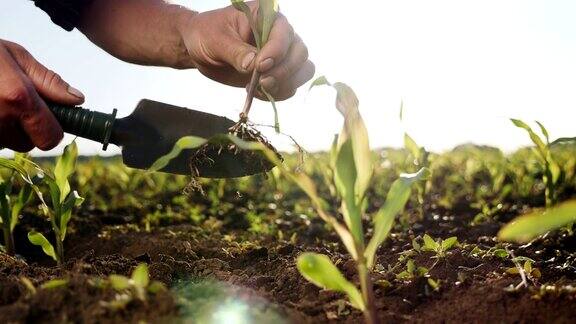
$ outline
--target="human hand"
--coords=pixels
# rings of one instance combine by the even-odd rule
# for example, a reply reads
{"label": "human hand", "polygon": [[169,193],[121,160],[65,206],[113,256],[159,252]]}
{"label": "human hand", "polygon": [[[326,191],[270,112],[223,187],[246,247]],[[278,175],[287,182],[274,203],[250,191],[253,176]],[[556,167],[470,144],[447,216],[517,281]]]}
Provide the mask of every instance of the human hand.
{"label": "human hand", "polygon": [[59,75],[48,69],[38,62],[20,45],[0,39],[0,148],[4,147],[21,152],[26,152],[36,147],[46,151],[55,147],[62,140],[63,132],[58,122],[53,115],[42,98],[61,104],[72,105],[78,105],[84,102],[84,97],[82,93],[67,84]]}
{"label": "human hand", "polygon": [[[264,88],[277,100],[284,100],[293,96],[298,88],[311,79],[315,72],[315,66],[308,58],[308,50],[300,37],[295,32],[285,16],[279,13],[272,29],[269,40],[259,53],[254,44],[253,36],[247,19],[243,13],[231,6],[225,8],[193,15],[185,22],[181,31],[188,52],[195,67],[204,75],[216,81],[232,86],[243,87],[247,85],[254,67],[261,73],[260,85]],[[248,3],[254,15],[257,11],[257,1]],[[267,99],[261,94],[257,93],[257,97],[261,99]]]}

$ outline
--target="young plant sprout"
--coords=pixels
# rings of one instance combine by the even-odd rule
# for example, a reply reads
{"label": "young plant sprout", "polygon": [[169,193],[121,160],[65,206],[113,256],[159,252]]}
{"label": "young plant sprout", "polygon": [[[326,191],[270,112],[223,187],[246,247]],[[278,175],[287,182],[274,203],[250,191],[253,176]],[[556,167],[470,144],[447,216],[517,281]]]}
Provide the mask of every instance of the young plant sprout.
{"label": "young plant sprout", "polygon": [[[339,136],[335,139],[331,153],[331,167],[334,176],[333,181],[336,189],[337,197],[341,202],[341,210],[344,220],[344,224],[325,210],[325,204],[318,195],[312,180],[302,173],[296,174],[288,172],[288,177],[297,183],[308,195],[321,218],[332,226],[355,261],[360,280],[361,292],[342,275],[327,256],[314,253],[306,253],[300,256],[297,261],[298,269],[305,278],[320,287],[346,293],[352,305],[363,311],[367,323],[378,323],[372,286],[371,273],[374,267],[377,249],[384,241],[392,228],[396,215],[402,211],[410,196],[411,188],[414,183],[428,176],[428,169],[422,169],[417,173],[403,175],[393,183],[383,207],[373,215],[374,233],[372,239],[366,243],[362,222],[367,206],[365,193],[373,177],[373,160],[369,145],[368,133],[358,109],[359,101],[351,88],[342,83],[330,84],[324,76],[313,82],[312,87],[322,85],[332,86],[337,92],[336,106],[344,117],[344,126]],[[279,168],[286,173],[286,168]]]}
{"label": "young plant sprout", "polygon": [[28,232],[28,238],[31,243],[41,247],[43,251],[61,265],[64,259],[64,248],[63,243],[66,236],[67,227],[72,215],[72,209],[82,204],[83,200],[76,191],[72,191],[68,179],[75,170],[76,162],[78,153],[76,143],[74,142],[66,146],[62,155],[57,159],[53,174],[46,174],[45,181],[49,188],[51,203],[50,208],[45,202],[41,205],[44,212],[50,219],[52,227],[56,240],[56,250],[54,247],[43,234],[34,231]]}
{"label": "young plant sprout", "polygon": [[562,170],[554,159],[550,148],[551,146],[548,130],[539,122],[536,122],[540,128],[541,132],[544,137],[545,141],[537,134],[533,131],[531,127],[522,121],[517,119],[511,119],[512,123],[517,127],[524,129],[529,135],[532,141],[537,146],[533,149],[544,167],[543,181],[545,186],[545,193],[546,207],[550,207],[557,203],[557,186],[562,174]]}
{"label": "young plant sprout", "polygon": [[[415,140],[405,131],[404,134],[404,145],[405,149],[409,152],[412,158],[412,164],[419,168],[430,168],[430,153],[423,146],[419,146]],[[424,201],[427,191],[428,181],[423,181],[416,184],[418,195],[418,200],[421,209],[423,208]],[[402,100],[401,104],[399,117],[401,122],[404,122],[404,104]],[[423,210],[420,211],[420,216],[423,217]]]}
{"label": "young plant sprout", "polygon": [[147,264],[141,263],[133,271],[130,278],[120,275],[113,274],[108,277],[108,281],[100,285],[105,286],[107,284],[118,293],[115,297],[115,299],[109,302],[102,302],[103,306],[115,310],[123,309],[131,302],[135,300],[146,302],[148,293],[156,294],[167,289],[160,281],[151,281],[149,277],[149,272]]}
{"label": "young plant sprout", "polygon": [[[23,154],[16,154],[13,161],[5,160],[5,165],[12,165],[10,175],[4,180],[0,175],[0,219],[2,226],[5,252],[11,255],[15,255],[15,247],[13,233],[14,229],[18,223],[20,214],[22,210],[30,201],[33,195],[34,187],[42,180],[42,176],[30,177],[27,166],[27,162],[29,162]],[[10,197],[14,192],[17,179],[21,179],[20,188],[15,200]]]}

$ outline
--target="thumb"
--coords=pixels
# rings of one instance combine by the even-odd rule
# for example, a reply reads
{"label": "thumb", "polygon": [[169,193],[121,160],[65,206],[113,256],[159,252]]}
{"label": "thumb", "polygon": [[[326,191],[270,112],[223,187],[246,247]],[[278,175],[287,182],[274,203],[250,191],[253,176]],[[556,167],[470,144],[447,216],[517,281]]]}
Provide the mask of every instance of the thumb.
{"label": "thumb", "polygon": [[240,73],[247,73],[251,71],[254,67],[257,54],[257,49],[249,44],[240,39],[231,37],[224,42],[225,46],[220,46],[220,51],[219,55],[224,62],[232,66]]}
{"label": "thumb", "polygon": [[62,104],[73,105],[78,105],[84,103],[84,95],[78,90],[67,83],[56,73],[47,68],[36,60],[33,56],[24,49],[20,47],[13,47],[7,46],[13,57],[25,73],[29,77],[37,91],[42,98]]}

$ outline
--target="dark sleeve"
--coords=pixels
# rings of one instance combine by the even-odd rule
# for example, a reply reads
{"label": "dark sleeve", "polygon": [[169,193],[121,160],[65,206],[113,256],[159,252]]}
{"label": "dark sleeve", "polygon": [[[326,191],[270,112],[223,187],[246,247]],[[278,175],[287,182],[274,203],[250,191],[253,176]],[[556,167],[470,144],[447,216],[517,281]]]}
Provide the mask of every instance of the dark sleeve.
{"label": "dark sleeve", "polygon": [[50,17],[53,22],[68,31],[71,31],[78,26],[83,10],[94,0],[33,0],[36,6],[46,12]]}

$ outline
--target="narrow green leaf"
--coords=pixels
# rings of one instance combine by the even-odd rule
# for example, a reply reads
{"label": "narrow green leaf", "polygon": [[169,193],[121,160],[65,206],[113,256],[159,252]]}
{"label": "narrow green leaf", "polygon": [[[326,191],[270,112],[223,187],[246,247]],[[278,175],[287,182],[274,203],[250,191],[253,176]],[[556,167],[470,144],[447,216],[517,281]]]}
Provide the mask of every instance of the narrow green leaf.
{"label": "narrow green leaf", "polygon": [[248,20],[251,29],[258,49],[262,48],[260,32],[259,32],[252,13],[250,9],[243,0],[231,0],[232,5],[238,10],[244,13],[244,14]]}
{"label": "narrow green leaf", "polygon": [[347,85],[343,83],[336,83],[332,86],[337,90],[336,106],[343,116],[345,120],[343,129],[340,136],[340,144],[344,143],[350,138],[352,142],[353,153],[357,177],[355,187],[356,204],[359,205],[362,200],[371,180],[373,172],[373,167],[372,154],[370,148],[368,134],[367,130],[358,109],[359,105],[359,101],[353,90]]}
{"label": "narrow green leaf", "polygon": [[44,235],[35,231],[32,231],[28,233],[28,238],[31,243],[35,245],[40,246],[45,254],[49,256],[56,261],[57,261],[57,257],[53,246],[45,237]]}
{"label": "narrow green leaf", "polygon": [[262,48],[267,43],[279,9],[278,2],[275,0],[259,0],[258,19],[258,25],[260,33]]}
{"label": "narrow green leaf", "polygon": [[278,113],[276,102],[274,98],[267,90],[262,87],[260,87],[260,89],[270,102],[273,108],[274,114],[274,128],[276,133],[279,134],[280,132],[279,116]]}
{"label": "narrow green leaf", "polygon": [[550,143],[550,138],[549,134],[547,130],[543,125],[543,124],[538,121],[536,121],[537,125],[541,128],[540,129],[546,140],[547,145],[551,144]]}
{"label": "narrow green leaf", "polygon": [[498,239],[505,241],[512,241],[520,243],[526,243],[537,237],[550,231],[555,230],[572,223],[576,221],[576,200],[570,200],[546,211],[536,211],[519,217],[514,220],[502,228],[498,234]]}
{"label": "narrow green leaf", "polygon": [[421,153],[421,149],[415,141],[406,133],[404,135],[404,143],[405,147],[412,155],[416,160],[419,160],[420,158]]}
{"label": "narrow green leaf", "polygon": [[20,281],[26,288],[29,292],[29,293],[33,295],[36,294],[37,290],[36,288],[30,279],[24,276],[19,277]]}
{"label": "narrow green leaf", "polygon": [[54,279],[46,282],[41,285],[40,284],[40,289],[50,290],[51,289],[59,288],[67,286],[68,282],[68,280],[64,279]]}
{"label": "narrow green leaf", "polygon": [[401,122],[403,121],[404,113],[404,107],[403,100],[401,100],[400,108],[399,113],[399,118]]}
{"label": "narrow green leaf", "polygon": [[13,231],[18,222],[21,210],[29,203],[30,199],[31,201],[33,191],[32,186],[26,183],[22,188],[19,193],[17,200],[13,204],[11,213],[10,217],[10,230]]}
{"label": "narrow green leaf", "polygon": [[525,130],[529,135],[532,141],[537,147],[542,159],[546,160],[548,149],[546,145],[542,140],[532,129],[532,128],[522,121],[520,120],[515,119],[511,119],[512,123],[516,126]]}
{"label": "narrow green leaf", "polygon": [[60,202],[64,201],[70,192],[70,186],[68,180],[69,176],[74,172],[75,168],[78,151],[77,146],[75,140],[72,143],[66,146],[62,155],[57,159],[56,164],[54,171],[55,180],[60,192]]}
{"label": "narrow green leaf", "polygon": [[394,223],[395,218],[404,208],[410,196],[412,186],[415,182],[428,178],[430,173],[428,169],[424,168],[413,174],[402,174],[392,185],[384,205],[377,213],[374,217],[374,235],[367,246],[364,254],[369,268],[372,269],[376,252],[378,248],[387,237]]}
{"label": "narrow green leaf", "polygon": [[141,263],[134,270],[131,278],[133,281],[135,286],[138,287],[145,288],[148,286],[149,282],[149,273],[147,264]]}
{"label": "narrow green leaf", "polygon": [[354,285],[344,278],[342,274],[327,256],[321,254],[311,253],[304,253],[297,258],[297,267],[301,274],[309,281],[322,288],[345,293],[354,307],[361,310],[365,310],[365,305],[360,292]]}
{"label": "narrow green leaf", "polygon": [[192,136],[188,136],[182,138],[178,140],[172,149],[169,153],[161,157],[153,163],[149,170],[153,172],[159,171],[169,165],[170,161],[178,157],[181,153],[184,150],[197,148],[205,144],[208,140],[198,137]]}
{"label": "narrow green leaf", "polygon": [[80,197],[77,191],[73,191],[64,202],[61,208],[61,217],[59,226],[60,230],[60,239],[63,241],[65,238],[69,221],[71,218],[73,208],[80,206],[84,202],[84,198]]}

